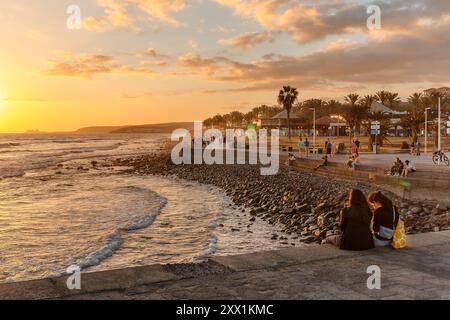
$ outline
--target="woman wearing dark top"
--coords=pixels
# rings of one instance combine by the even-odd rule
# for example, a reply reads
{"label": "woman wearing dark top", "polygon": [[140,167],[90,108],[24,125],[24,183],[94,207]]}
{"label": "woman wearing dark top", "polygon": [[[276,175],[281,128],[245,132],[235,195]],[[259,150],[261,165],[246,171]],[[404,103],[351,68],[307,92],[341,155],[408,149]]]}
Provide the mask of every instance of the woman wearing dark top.
{"label": "woman wearing dark top", "polygon": [[370,193],[368,199],[370,204],[372,204],[375,210],[373,217],[373,226],[372,226],[374,241],[375,246],[387,246],[391,244],[392,240],[396,227],[398,223],[399,217],[397,208],[393,205],[391,200],[385,196],[381,191]]}
{"label": "woman wearing dark top", "polygon": [[373,238],[370,227],[372,216],[367,200],[363,193],[357,189],[353,189],[350,193],[350,197],[348,202],[340,214],[340,227],[342,231],[342,235],[336,235],[328,237],[324,242],[333,244],[337,246],[341,249],[358,251],[370,249],[374,247]]}

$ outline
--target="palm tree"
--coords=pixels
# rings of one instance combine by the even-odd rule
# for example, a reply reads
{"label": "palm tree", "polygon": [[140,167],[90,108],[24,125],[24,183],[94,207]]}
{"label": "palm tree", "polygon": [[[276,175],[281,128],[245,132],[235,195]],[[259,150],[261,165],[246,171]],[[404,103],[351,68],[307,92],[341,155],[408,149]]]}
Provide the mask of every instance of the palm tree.
{"label": "palm tree", "polygon": [[[356,105],[347,105],[342,114],[342,115],[345,119],[349,125],[350,129],[354,131],[355,132],[360,132],[362,122],[368,118],[368,110],[364,106],[358,105],[354,104]],[[351,133],[350,135],[350,140],[351,138]]]}
{"label": "palm tree", "polygon": [[387,93],[387,101],[391,109],[395,109],[401,102],[401,100],[398,93],[388,92]]}
{"label": "palm tree", "polygon": [[330,115],[333,114],[340,114],[342,111],[342,103],[339,102],[339,101],[332,99],[324,103],[326,113]]}
{"label": "palm tree", "polygon": [[378,101],[378,97],[375,95],[367,95],[365,96],[360,101],[360,106],[366,110],[367,116],[367,121],[364,122],[364,128],[366,132],[366,133],[369,137],[369,151],[372,151],[373,145],[373,138],[371,133],[372,121],[372,120],[377,121],[378,121],[379,116],[376,112],[372,112],[371,110],[372,106],[375,101]]}
{"label": "palm tree", "polygon": [[360,96],[359,95],[355,93],[351,93],[344,97],[345,101],[351,105],[349,106],[355,106],[359,100],[360,98]]}
{"label": "palm tree", "polygon": [[[377,135],[377,139],[376,143],[381,146],[383,146],[383,143],[388,131],[392,124],[391,120],[390,115],[387,114],[381,111],[379,111],[369,112],[368,117],[371,121],[369,122],[376,121],[380,123],[380,134]],[[372,136],[370,131],[370,148],[372,151],[372,144],[371,142],[373,141]]]}
{"label": "palm tree", "polygon": [[381,91],[376,92],[376,96],[378,100],[381,104],[386,105],[386,104],[388,101],[388,92],[383,90]]}
{"label": "palm tree", "polygon": [[413,141],[417,141],[418,137],[418,133],[420,130],[422,124],[424,123],[425,119],[424,112],[419,108],[408,112],[407,114],[400,119],[400,124],[408,134],[413,136]]}
{"label": "palm tree", "polygon": [[277,100],[279,104],[283,106],[287,113],[287,117],[288,135],[290,141],[291,139],[290,120],[290,116],[291,110],[294,104],[297,100],[299,94],[296,88],[295,88],[288,86],[284,86],[280,91]]}
{"label": "palm tree", "polygon": [[375,101],[378,101],[378,97],[375,95],[366,95],[361,101],[361,105],[365,106],[366,108],[370,110],[372,106]]}
{"label": "palm tree", "polygon": [[423,107],[424,97],[422,93],[415,93],[411,95],[410,95],[407,100],[414,108],[415,109],[417,109]]}

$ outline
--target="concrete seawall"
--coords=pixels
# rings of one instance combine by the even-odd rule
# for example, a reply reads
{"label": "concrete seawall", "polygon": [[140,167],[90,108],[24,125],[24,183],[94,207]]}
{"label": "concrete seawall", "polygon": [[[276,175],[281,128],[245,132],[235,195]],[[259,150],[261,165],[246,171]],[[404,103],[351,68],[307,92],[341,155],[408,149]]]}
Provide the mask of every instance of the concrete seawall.
{"label": "concrete seawall", "polygon": [[[82,290],[68,290],[66,285],[67,277],[63,277],[5,284],[0,284],[0,299],[264,299],[450,299],[450,231],[433,233],[411,235],[408,239],[408,248],[401,250],[394,250],[390,248],[380,248],[362,252],[352,252],[339,250],[330,246],[321,246],[302,248],[293,248],[235,256],[215,257],[203,264],[157,265],[81,274]],[[371,290],[367,288],[367,268],[371,265],[378,265],[381,270],[381,290]]]}
{"label": "concrete seawall", "polygon": [[[343,165],[332,163],[327,167],[324,167],[316,171],[312,170],[322,161],[309,159],[299,159],[290,163],[290,167],[299,171],[346,180],[355,181],[377,185],[400,196],[410,200],[426,200],[450,205],[450,180],[447,172],[440,175],[436,172],[431,172],[423,173],[419,178],[417,175],[405,178],[402,177],[388,176],[382,170],[371,168],[363,168],[359,170],[349,170]],[[281,156],[280,160],[283,165],[287,165],[288,161],[287,156]]]}

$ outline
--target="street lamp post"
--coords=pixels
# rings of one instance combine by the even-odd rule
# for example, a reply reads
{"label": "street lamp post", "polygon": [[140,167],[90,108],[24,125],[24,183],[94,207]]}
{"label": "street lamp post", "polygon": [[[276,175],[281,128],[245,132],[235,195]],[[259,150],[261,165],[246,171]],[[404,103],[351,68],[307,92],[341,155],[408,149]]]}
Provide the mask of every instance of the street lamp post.
{"label": "street lamp post", "polygon": [[430,108],[426,108],[425,111],[425,131],[424,129],[425,137],[425,155],[427,152],[427,145],[428,129],[427,127],[428,123],[428,110],[432,109]]}
{"label": "street lamp post", "polygon": [[438,103],[438,124],[437,129],[438,127],[438,149],[440,152],[441,148],[441,99],[439,96]]}
{"label": "street lamp post", "polygon": [[313,155],[317,154],[316,153],[316,108],[311,108],[309,109],[313,110],[313,142]]}

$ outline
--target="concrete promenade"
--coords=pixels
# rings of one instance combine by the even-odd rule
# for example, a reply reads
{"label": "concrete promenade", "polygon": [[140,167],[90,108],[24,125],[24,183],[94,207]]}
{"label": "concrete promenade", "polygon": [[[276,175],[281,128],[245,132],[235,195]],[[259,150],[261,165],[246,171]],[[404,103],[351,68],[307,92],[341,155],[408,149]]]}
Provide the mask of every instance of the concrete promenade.
{"label": "concrete promenade", "polygon": [[[69,291],[66,286],[66,277],[0,285],[0,298],[5,299],[264,299],[450,299],[450,230],[442,232],[412,235],[408,239],[408,248],[396,251],[390,248],[379,248],[363,252],[352,252],[344,251],[328,246],[318,246],[302,248],[291,248],[269,252],[262,252],[237,256],[216,257],[203,264],[174,265],[168,266],[156,265],[118,270],[82,274],[82,290]],[[367,268],[372,265],[380,266],[381,272],[381,290],[367,288]]]}

